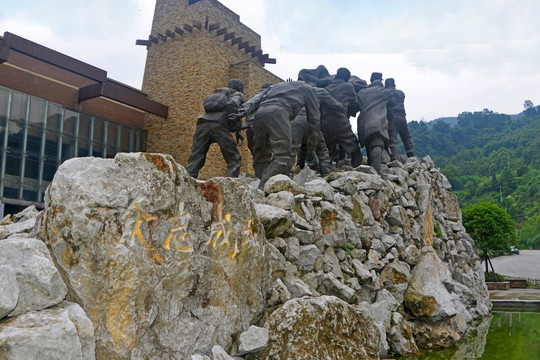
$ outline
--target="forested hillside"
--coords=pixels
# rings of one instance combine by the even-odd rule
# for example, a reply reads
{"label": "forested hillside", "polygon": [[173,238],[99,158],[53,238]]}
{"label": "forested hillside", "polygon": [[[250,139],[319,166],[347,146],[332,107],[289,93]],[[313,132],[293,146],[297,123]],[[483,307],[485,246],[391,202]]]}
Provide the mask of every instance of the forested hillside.
{"label": "forested hillside", "polygon": [[507,211],[517,223],[518,236],[523,247],[540,249],[540,107],[530,107],[520,116],[513,119],[508,115],[495,113],[487,109],[480,112],[465,112],[459,115],[455,127],[441,121],[429,126],[423,122],[411,121],[409,125],[417,156],[422,157],[428,154],[448,178],[453,186],[453,191],[456,195],[462,208],[470,204],[485,200],[494,202]]}

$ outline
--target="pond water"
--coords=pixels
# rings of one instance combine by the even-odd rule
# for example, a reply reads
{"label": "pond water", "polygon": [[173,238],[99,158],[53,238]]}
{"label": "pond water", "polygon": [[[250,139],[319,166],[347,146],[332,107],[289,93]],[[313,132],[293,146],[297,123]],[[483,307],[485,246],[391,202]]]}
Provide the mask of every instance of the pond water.
{"label": "pond water", "polygon": [[456,346],[448,349],[436,350],[424,350],[421,355],[402,358],[409,360],[463,360],[467,359],[498,360],[527,360],[540,359],[540,312],[493,312],[493,314],[479,323],[476,329],[467,336]]}

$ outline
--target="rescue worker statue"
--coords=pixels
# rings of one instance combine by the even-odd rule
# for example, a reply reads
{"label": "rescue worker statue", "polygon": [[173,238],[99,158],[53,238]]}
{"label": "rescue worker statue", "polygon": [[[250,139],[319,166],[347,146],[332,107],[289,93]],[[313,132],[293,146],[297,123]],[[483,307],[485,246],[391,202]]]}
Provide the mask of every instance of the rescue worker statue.
{"label": "rescue worker statue", "polygon": [[[227,177],[238,177],[240,170],[242,158],[237,148],[237,144],[242,145],[244,139],[241,133],[241,119],[229,119],[229,115],[236,112],[245,100],[243,93],[244,89],[243,81],[236,79],[229,80],[228,87],[217,89],[205,99],[204,104],[205,110],[205,114],[198,117],[196,130],[194,136],[190,155],[186,169],[191,177],[197,178],[200,170],[204,166],[206,159],[206,155],[211,144],[217,143],[227,164],[228,172]],[[236,143],[230,132],[236,132]]]}
{"label": "rescue worker statue", "polygon": [[351,128],[349,117],[351,116],[355,117],[360,108],[357,98],[357,94],[353,84],[349,81],[351,74],[348,69],[342,67],[337,70],[337,73],[333,81],[325,87],[329,94],[343,105],[343,110],[339,112],[330,113],[321,120],[323,134],[332,159],[337,158],[336,149],[338,146],[351,156],[351,163],[353,167],[357,167],[362,164],[362,154],[358,144],[358,140]]}
{"label": "rescue worker statue", "polygon": [[[305,108],[303,108],[292,122],[292,144],[290,168],[297,164],[299,168],[303,168],[306,160],[310,131]],[[331,122],[335,119],[334,114],[340,114],[344,111],[341,103],[335,99],[323,88],[314,87],[320,107],[320,121],[322,125],[329,117]],[[322,131],[319,134],[319,140],[315,148],[315,156],[310,156],[318,162],[318,170],[322,177],[335,170],[330,161],[329,151],[325,142],[324,135]]]}
{"label": "rescue worker statue", "polygon": [[309,141],[309,148],[314,149],[319,139],[320,129],[320,111],[316,93],[314,88],[302,81],[294,81],[275,84],[249,99],[231,118],[238,119],[248,115],[249,122],[245,124],[252,127],[253,135],[253,142],[250,146],[253,150],[253,167],[257,176],[260,180],[259,189],[263,190],[265,184],[270,177],[279,174],[289,175],[290,169],[289,164],[291,156],[291,122],[298,114],[301,108],[305,107],[310,132]]}
{"label": "rescue worker statue", "polygon": [[370,80],[371,84],[366,89],[361,89],[358,93],[358,98],[360,105],[360,114],[358,118],[358,132],[361,145],[366,147],[369,165],[372,166],[381,177],[385,178],[381,171],[381,164],[382,150],[388,146],[389,141],[388,128],[387,107],[393,106],[393,94],[391,89],[385,89],[382,80],[382,73],[373,73]]}
{"label": "rescue worker statue", "polygon": [[398,133],[403,143],[408,158],[409,157],[414,157],[414,147],[408,127],[404,105],[405,94],[400,90],[396,89],[394,78],[387,78],[385,81],[385,88],[394,90],[393,91],[394,104],[391,109],[393,117],[393,128],[389,129],[390,133],[389,147],[391,152],[391,160],[398,160]]}

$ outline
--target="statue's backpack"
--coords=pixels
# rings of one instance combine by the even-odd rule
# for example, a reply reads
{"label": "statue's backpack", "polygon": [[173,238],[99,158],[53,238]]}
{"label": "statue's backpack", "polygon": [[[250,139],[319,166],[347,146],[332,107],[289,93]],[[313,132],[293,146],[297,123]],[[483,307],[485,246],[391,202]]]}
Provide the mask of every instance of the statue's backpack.
{"label": "statue's backpack", "polygon": [[230,89],[226,88],[217,89],[205,99],[203,103],[205,111],[208,113],[225,111],[225,107],[226,107],[229,100]]}

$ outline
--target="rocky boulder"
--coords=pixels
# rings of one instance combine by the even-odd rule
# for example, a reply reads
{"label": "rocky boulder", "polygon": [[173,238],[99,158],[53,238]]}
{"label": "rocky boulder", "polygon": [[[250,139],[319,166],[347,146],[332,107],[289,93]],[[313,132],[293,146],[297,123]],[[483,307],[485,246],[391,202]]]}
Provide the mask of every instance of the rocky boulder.
{"label": "rocky boulder", "polygon": [[39,220],[38,231],[49,247],[59,268],[67,282],[70,297],[80,303],[96,327],[96,358],[101,359],[157,358],[162,359],[188,358],[196,354],[210,354],[211,348],[217,344],[230,351],[233,336],[249,328],[263,314],[270,273],[269,261],[265,255],[266,244],[263,228],[257,217],[248,186],[242,179],[216,178],[207,182],[195,181],[167,155],[131,153],[117,155],[115,159],[77,158],[66,161],[58,170],[46,193],[46,209]]}
{"label": "rocky boulder", "polygon": [[424,253],[420,262],[412,271],[410,284],[405,294],[404,303],[407,309],[415,316],[421,318],[428,319],[432,322],[444,320],[454,316],[457,313],[452,301],[452,296],[445,287],[444,283],[451,280],[451,273],[432,248],[428,247],[422,250]]}
{"label": "rocky boulder", "polygon": [[0,359],[13,360],[44,359],[85,360],[95,360],[94,329],[93,325],[79,305],[67,301],[59,305],[45,310],[28,312],[15,318],[0,323]]}
{"label": "rocky boulder", "polygon": [[39,310],[59,304],[65,298],[67,291],[66,287],[58,271],[55,266],[47,248],[41,240],[27,238],[18,238],[13,236],[8,239],[0,241],[0,264],[4,264],[0,269],[0,273],[4,273],[7,277],[0,279],[0,284],[4,284],[1,289],[0,300],[0,318],[6,315],[13,317],[29,311]]}
{"label": "rocky boulder", "polygon": [[249,359],[331,359],[335,360],[346,359],[379,359],[379,334],[370,317],[366,315],[361,307],[350,305],[334,296],[322,296],[315,298],[292,299],[280,308],[272,313],[267,322],[269,334],[269,344],[262,352]]}

